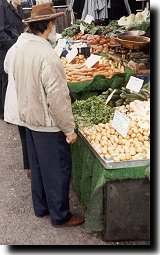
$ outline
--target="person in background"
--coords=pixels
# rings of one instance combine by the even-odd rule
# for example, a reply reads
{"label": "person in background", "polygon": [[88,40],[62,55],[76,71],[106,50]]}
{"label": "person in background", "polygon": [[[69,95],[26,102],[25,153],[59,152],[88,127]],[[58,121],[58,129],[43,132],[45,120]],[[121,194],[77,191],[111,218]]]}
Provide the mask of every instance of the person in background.
{"label": "person in background", "polygon": [[21,6],[20,7],[22,0],[11,0],[10,3],[11,8],[14,19],[14,22],[19,35],[23,32],[24,32],[25,26],[23,22],[22,23],[22,19],[26,18],[24,16],[24,12]]}
{"label": "person in background", "polygon": [[4,103],[6,90],[8,82],[8,77],[4,70],[4,62],[5,56],[9,48],[16,42],[19,35],[14,21],[14,17],[12,12],[10,4],[5,0],[0,0],[0,118],[3,119],[4,119]]}
{"label": "person in background", "polygon": [[72,214],[69,208],[69,187],[71,175],[72,162],[71,157],[71,150],[70,145],[76,141],[77,136],[74,131],[75,125],[71,105],[71,99],[69,95],[69,90],[67,84],[66,74],[60,59],[47,40],[57,17],[65,14],[63,13],[55,13],[53,7],[53,3],[47,3],[33,6],[32,7],[31,17],[23,21],[28,24],[33,36],[24,46],[18,49],[15,56],[13,66],[13,74],[17,94],[18,108],[20,120],[24,123],[27,128],[26,132],[29,158],[31,169],[31,186],[34,211],[36,216],[43,216],[50,213],[52,225],[57,226],[75,226],[84,222],[84,217]]}
{"label": "person in background", "polygon": [[27,169],[27,177],[31,179],[31,174],[29,160],[27,147],[26,136],[26,127],[24,127],[22,122],[20,121],[19,117],[17,101],[17,96],[15,86],[15,82],[13,76],[13,66],[14,58],[18,49],[19,48],[23,46],[32,36],[32,34],[28,32],[24,32],[19,36],[17,41],[8,51],[5,58],[4,63],[4,69],[5,71],[8,75],[8,82],[5,99],[4,110],[4,121],[11,124],[18,125],[18,128],[21,140],[22,146],[23,157],[23,161],[24,169]]}
{"label": "person in background", "polygon": [[[8,123],[16,124],[18,125],[18,127],[19,132],[22,146],[23,158],[24,169],[27,169],[27,174],[28,178],[31,178],[31,175],[29,161],[27,148],[26,135],[26,128],[18,124],[18,121],[15,123],[16,121],[13,122],[12,119],[13,120],[15,116],[14,112],[12,118],[8,118],[8,114],[14,111],[9,109],[10,108],[13,107],[14,110],[16,108],[14,107],[13,106],[14,99],[10,100],[8,100],[6,106],[3,106],[8,110],[5,110],[7,117],[5,117],[5,121]],[[24,13],[22,7],[20,6],[22,1],[23,0],[13,0],[11,1],[10,2],[10,8],[16,30],[18,34],[19,35],[24,32],[25,26],[22,20],[24,17]],[[5,76],[9,74],[11,74],[11,70],[9,70],[8,71],[7,66],[11,68],[12,68],[13,62],[12,64],[14,57],[13,59],[14,53],[13,56],[9,53],[6,59],[5,64],[5,70],[6,74],[4,74]],[[6,77],[6,82],[8,82],[5,86],[5,91],[7,90],[7,86],[12,83],[12,78],[10,81],[10,77]],[[11,92],[10,94],[10,90],[13,91],[11,90],[13,89],[9,89],[8,95],[7,97],[13,96]],[[17,44],[11,51],[13,54],[14,50],[12,50],[17,48]],[[5,93],[5,101],[6,99],[6,91]],[[18,114],[17,117],[18,119]]]}

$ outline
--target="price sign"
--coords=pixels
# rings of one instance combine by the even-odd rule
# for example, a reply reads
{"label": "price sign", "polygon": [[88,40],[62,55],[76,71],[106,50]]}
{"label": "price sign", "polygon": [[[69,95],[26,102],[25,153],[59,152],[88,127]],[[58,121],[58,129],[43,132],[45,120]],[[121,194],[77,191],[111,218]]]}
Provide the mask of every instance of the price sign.
{"label": "price sign", "polygon": [[98,61],[100,61],[98,60],[102,57],[97,55],[92,54],[86,61],[84,64],[89,68],[90,68]]}
{"label": "price sign", "polygon": [[82,23],[80,23],[80,31],[84,34],[85,27],[84,27]]}
{"label": "price sign", "polygon": [[126,88],[131,90],[132,91],[137,92],[137,94],[140,90],[142,86],[144,81],[141,79],[137,78],[133,76],[131,76],[127,84]]}
{"label": "price sign", "polygon": [[68,63],[70,63],[78,53],[77,47],[75,45],[72,49],[66,56]]}
{"label": "price sign", "polygon": [[59,39],[56,47],[59,48],[65,48],[66,46],[66,39]]}
{"label": "price sign", "polygon": [[113,91],[108,97],[106,101],[106,104],[110,101],[112,97],[116,90],[115,88]]}
{"label": "price sign", "polygon": [[94,19],[94,17],[88,14],[87,13],[85,20],[84,20],[86,23],[91,24],[91,23]]}
{"label": "price sign", "polygon": [[126,117],[117,110],[116,109],[112,123],[112,127],[116,130],[125,138],[126,138],[128,131],[130,119]]}

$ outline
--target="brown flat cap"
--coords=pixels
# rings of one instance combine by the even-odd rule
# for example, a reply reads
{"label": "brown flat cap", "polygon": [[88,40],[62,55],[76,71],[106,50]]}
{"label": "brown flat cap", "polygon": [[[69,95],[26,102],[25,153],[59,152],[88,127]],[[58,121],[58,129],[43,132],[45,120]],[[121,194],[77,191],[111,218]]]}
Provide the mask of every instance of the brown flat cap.
{"label": "brown flat cap", "polygon": [[32,6],[32,8],[31,17],[29,18],[21,20],[25,23],[28,23],[37,21],[46,20],[51,20],[64,15],[64,12],[62,12],[56,13],[54,9],[53,8],[53,3],[43,3],[45,4],[36,5]]}

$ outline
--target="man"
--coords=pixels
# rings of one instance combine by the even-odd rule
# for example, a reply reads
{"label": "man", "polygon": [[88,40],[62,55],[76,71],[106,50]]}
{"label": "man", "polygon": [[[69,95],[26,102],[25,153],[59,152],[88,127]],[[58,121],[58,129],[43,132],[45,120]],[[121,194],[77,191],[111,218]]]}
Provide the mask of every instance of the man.
{"label": "man", "polygon": [[32,7],[31,17],[23,21],[28,24],[33,36],[25,45],[18,50],[14,60],[13,71],[17,95],[19,115],[21,120],[27,128],[26,132],[29,158],[31,169],[31,185],[34,210],[36,216],[43,216],[49,213],[51,217],[51,221],[54,226],[71,226],[81,224],[84,220],[83,216],[72,215],[69,209],[69,186],[71,174],[71,157],[70,144],[75,142],[77,136],[74,130],[75,125],[71,107],[71,101],[67,84],[66,75],[60,59],[47,40],[49,35],[52,30],[53,24],[55,25],[55,18],[65,13],[56,13],[53,9],[53,3],[37,5]]}
{"label": "man", "polygon": [[0,118],[3,119],[4,117],[4,106],[5,94],[8,82],[8,77],[6,73],[4,71],[4,67],[3,67],[5,56],[8,50],[16,41],[19,35],[15,25],[13,16],[10,4],[5,0],[0,0]]}

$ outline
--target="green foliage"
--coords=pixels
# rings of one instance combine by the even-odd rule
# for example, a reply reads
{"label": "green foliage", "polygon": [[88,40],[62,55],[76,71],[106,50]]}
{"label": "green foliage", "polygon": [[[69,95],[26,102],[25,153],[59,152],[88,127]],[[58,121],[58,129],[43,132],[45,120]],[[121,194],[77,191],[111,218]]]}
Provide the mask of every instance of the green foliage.
{"label": "green foliage", "polygon": [[76,127],[81,124],[84,124],[84,126],[91,126],[95,124],[102,123],[106,124],[105,123],[109,122],[109,120],[113,118],[115,110],[115,108],[110,108],[112,107],[108,106],[105,104],[106,100],[101,97],[103,96],[95,96],[91,97],[86,100],[76,100],[72,105],[72,111],[74,116],[75,124],[76,122]]}

